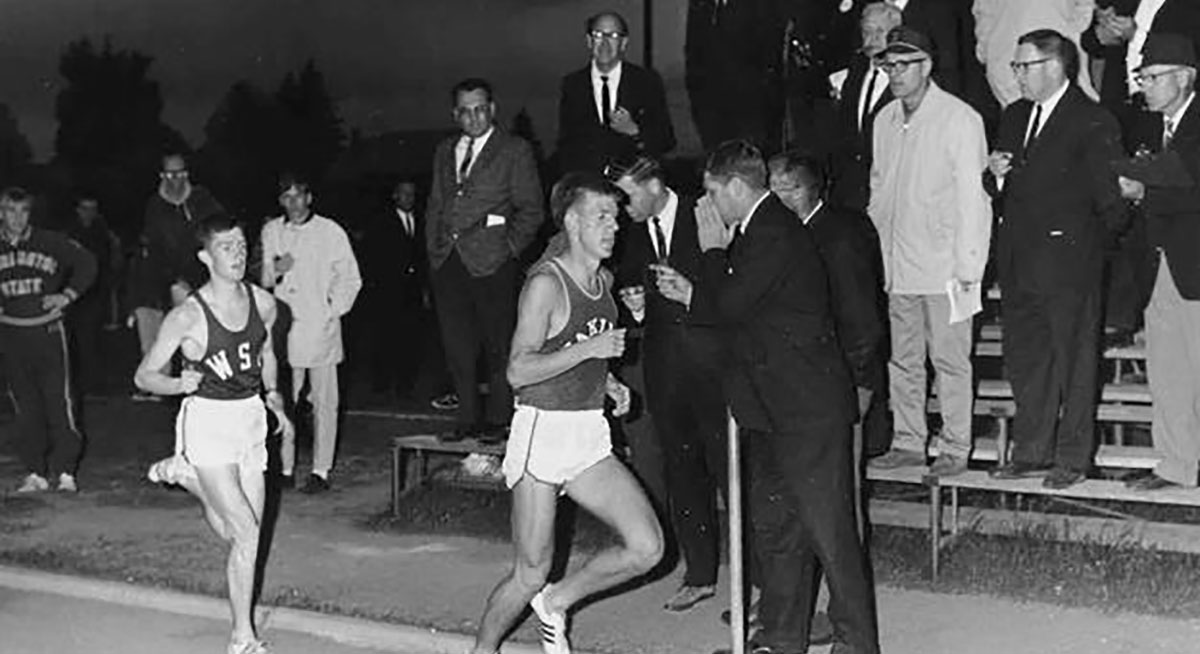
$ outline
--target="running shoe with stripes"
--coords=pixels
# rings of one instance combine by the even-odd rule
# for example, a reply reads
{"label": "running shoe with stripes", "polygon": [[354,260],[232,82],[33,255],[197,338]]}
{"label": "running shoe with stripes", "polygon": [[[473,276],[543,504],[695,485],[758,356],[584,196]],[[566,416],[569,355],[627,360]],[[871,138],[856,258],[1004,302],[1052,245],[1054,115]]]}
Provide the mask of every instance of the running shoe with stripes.
{"label": "running shoe with stripes", "polygon": [[530,605],[539,621],[543,652],[547,654],[571,654],[567,636],[566,614],[562,612],[550,613],[545,604],[545,594],[551,586],[547,585],[530,600]]}
{"label": "running shoe with stripes", "polygon": [[147,473],[148,479],[154,483],[179,484],[184,480],[196,478],[195,469],[180,456],[173,456],[158,461],[151,465]]}

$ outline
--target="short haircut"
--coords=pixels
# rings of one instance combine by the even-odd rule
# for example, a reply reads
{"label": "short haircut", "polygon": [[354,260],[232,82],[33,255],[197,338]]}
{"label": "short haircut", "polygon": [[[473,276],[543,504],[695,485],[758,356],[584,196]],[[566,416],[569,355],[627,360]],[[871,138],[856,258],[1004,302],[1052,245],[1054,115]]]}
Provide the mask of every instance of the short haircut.
{"label": "short haircut", "polygon": [[568,211],[579,202],[585,198],[588,193],[606,196],[619,200],[623,199],[624,195],[621,190],[601,175],[593,172],[572,172],[566,174],[553,186],[550,197],[550,206],[551,216],[557,229],[563,228],[565,217]]}
{"label": "short haircut", "polygon": [[620,31],[623,36],[627,36],[629,33],[628,23],[621,14],[614,11],[605,11],[589,16],[585,22],[585,32],[588,33],[592,32],[596,23],[603,18],[610,17],[614,19],[619,23]]}
{"label": "short haircut", "polygon": [[641,184],[651,179],[657,179],[662,183],[666,183],[665,173],[660,162],[654,158],[643,154],[634,158],[621,161],[612,164],[606,168],[606,177],[614,183],[624,177],[629,177],[636,183]]}
{"label": "short haircut", "polygon": [[876,14],[883,14],[892,19],[893,26],[897,26],[903,24],[903,14],[895,5],[881,0],[877,0],[869,3],[863,7],[859,23]]}
{"label": "short haircut", "polygon": [[168,159],[177,158],[181,160],[186,168],[188,165],[188,158],[186,154],[180,151],[171,150],[163,153],[160,159],[160,166],[165,166],[165,164]]}
{"label": "short haircut", "polygon": [[1039,29],[1024,34],[1018,40],[1018,45],[1031,44],[1042,54],[1058,59],[1062,64],[1066,79],[1073,84],[1078,77],[1080,69],[1080,56],[1076,45],[1064,35],[1054,30],[1048,29]]}
{"label": "short haircut", "polygon": [[765,162],[761,153],[756,147],[747,141],[739,139],[727,141],[719,145],[708,157],[705,166],[705,173],[726,183],[733,177],[739,178],[754,189],[767,189],[767,172]]}
{"label": "short haircut", "polygon": [[0,203],[12,203],[17,204],[24,203],[33,204],[33,195],[29,193],[26,189],[16,186],[9,186],[0,191]]}
{"label": "short haircut", "polygon": [[301,174],[291,171],[286,171],[281,174],[277,183],[277,191],[278,195],[282,195],[293,188],[295,188],[306,194],[312,192],[309,180]]}
{"label": "short haircut", "polygon": [[196,244],[198,250],[207,248],[215,236],[242,227],[241,223],[232,215],[224,212],[218,212],[209,215],[198,221],[194,229]]}
{"label": "short haircut", "polygon": [[486,79],[474,77],[462,80],[454,85],[451,91],[450,98],[452,107],[457,105],[458,99],[461,94],[477,91],[483,91],[487,97],[488,102],[494,101],[493,89],[491,85]]}
{"label": "short haircut", "polygon": [[803,150],[790,150],[770,158],[769,167],[772,172],[777,171],[792,180],[800,187],[812,190],[819,196],[823,196],[827,185],[827,175],[823,161],[813,153]]}

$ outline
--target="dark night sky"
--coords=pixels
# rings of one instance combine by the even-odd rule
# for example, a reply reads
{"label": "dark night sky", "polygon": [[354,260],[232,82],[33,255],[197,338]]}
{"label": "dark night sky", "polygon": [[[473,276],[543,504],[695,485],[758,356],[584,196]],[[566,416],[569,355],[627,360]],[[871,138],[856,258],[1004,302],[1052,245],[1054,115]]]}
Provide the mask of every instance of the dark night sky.
{"label": "dark night sky", "polygon": [[[39,161],[52,154],[54,128],[53,105],[62,81],[57,72],[58,57],[65,43],[86,35],[98,42],[110,34],[118,48],[134,48],[156,58],[150,73],[163,87],[166,122],[180,129],[194,146],[200,145],[202,125],[228,86],[242,78],[273,90],[283,74],[313,56],[324,73],[347,124],[371,134],[397,129],[442,127],[448,123],[446,91],[458,79],[473,74],[488,77],[496,85],[502,120],[506,122],[522,105],[529,108],[540,140],[552,144],[559,77],[586,62],[582,19],[603,8],[619,9],[631,22],[630,60],[641,61],[642,0],[225,0],[0,0],[0,97],[15,110],[23,132],[32,140]],[[684,148],[695,143],[682,82],[682,49],[686,3],[682,0],[656,0],[655,64],[666,80],[676,128]]]}

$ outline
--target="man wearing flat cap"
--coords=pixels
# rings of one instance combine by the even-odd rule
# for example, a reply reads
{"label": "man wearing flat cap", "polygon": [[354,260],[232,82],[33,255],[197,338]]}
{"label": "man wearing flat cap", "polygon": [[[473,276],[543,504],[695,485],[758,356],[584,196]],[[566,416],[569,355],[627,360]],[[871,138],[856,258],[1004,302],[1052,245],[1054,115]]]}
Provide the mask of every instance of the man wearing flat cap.
{"label": "man wearing flat cap", "polygon": [[1136,76],[1151,114],[1142,143],[1150,144],[1159,165],[1155,174],[1120,176],[1122,195],[1143,207],[1155,280],[1151,298],[1145,312],[1148,376],[1153,402],[1152,442],[1162,458],[1151,473],[1128,482],[1133,489],[1151,491],[1181,486],[1196,487],[1200,454],[1200,103],[1196,102],[1197,57],[1194,44],[1186,36],[1166,33],[1150,35],[1142,51],[1143,59]]}
{"label": "man wearing flat cap", "polygon": [[902,25],[889,32],[882,67],[888,73],[890,89],[896,98],[876,116],[868,212],[878,231],[883,257],[892,347],[889,388],[895,420],[895,437],[890,451],[870,461],[873,466],[883,468],[925,465],[928,434],[926,420],[926,359],[935,367],[943,426],[937,445],[939,455],[929,471],[935,475],[952,475],[965,471],[971,447],[972,382],[970,311],[952,316],[951,300],[978,294],[988,253],[992,219],[991,206],[981,180],[987,165],[987,146],[982,118],[975,110],[931,81],[934,50],[928,36]]}

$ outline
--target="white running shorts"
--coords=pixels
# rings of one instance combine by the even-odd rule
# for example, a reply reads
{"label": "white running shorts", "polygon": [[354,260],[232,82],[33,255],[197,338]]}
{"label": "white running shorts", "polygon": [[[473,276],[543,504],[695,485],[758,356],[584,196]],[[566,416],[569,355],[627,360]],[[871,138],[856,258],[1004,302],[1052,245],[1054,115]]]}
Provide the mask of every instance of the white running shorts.
{"label": "white running shorts", "polygon": [[176,452],[183,455],[192,466],[207,467],[235,464],[251,470],[265,470],[267,463],[266,441],[267,435],[267,417],[265,404],[258,396],[235,400],[221,400],[190,396],[183,400],[176,420]]}
{"label": "white running shorts", "polygon": [[502,469],[507,486],[510,490],[527,474],[538,481],[559,486],[564,485],[592,466],[611,455],[612,449],[609,425],[601,409],[576,411],[551,411],[518,404],[513,416]]}

